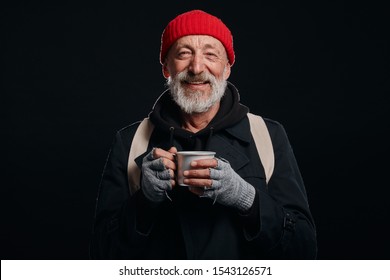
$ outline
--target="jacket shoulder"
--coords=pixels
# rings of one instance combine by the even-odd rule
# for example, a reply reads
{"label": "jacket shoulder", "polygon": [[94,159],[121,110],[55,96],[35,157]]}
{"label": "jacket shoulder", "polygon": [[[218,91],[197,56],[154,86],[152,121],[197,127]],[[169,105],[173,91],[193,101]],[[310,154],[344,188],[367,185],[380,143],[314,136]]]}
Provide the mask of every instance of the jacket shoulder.
{"label": "jacket shoulder", "polygon": [[124,127],[123,127],[116,131],[121,135],[125,136],[126,135],[134,135],[137,129],[141,122],[142,121],[136,121]]}
{"label": "jacket shoulder", "polygon": [[142,121],[137,121],[133,123],[119,129],[116,133],[116,137],[119,138],[122,143],[123,147],[124,145],[125,150],[129,151],[130,149],[131,143],[136,132],[141,122]]}
{"label": "jacket shoulder", "polygon": [[263,118],[263,119],[266,124],[268,129],[271,131],[283,128],[283,126],[280,122],[273,119],[268,118],[264,117]]}
{"label": "jacket shoulder", "polygon": [[280,122],[270,118],[264,117],[262,117],[267,127],[269,133],[273,142],[274,143],[279,141],[282,139],[279,137],[285,138],[286,136],[286,132],[284,127]]}
{"label": "jacket shoulder", "polygon": [[272,134],[276,131],[280,129],[283,129],[283,125],[279,122],[275,120],[270,118],[264,117],[261,115],[256,114],[252,113],[250,113],[256,116],[257,116],[261,117],[264,121],[270,134]]}

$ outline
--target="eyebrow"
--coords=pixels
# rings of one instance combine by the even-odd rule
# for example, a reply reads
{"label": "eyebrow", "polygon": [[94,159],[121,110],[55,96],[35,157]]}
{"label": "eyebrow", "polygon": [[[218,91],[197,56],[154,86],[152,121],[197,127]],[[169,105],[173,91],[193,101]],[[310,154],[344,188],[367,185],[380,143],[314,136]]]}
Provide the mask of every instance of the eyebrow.
{"label": "eyebrow", "polygon": [[204,49],[210,48],[217,49],[215,45],[209,44],[205,44],[204,47]]}

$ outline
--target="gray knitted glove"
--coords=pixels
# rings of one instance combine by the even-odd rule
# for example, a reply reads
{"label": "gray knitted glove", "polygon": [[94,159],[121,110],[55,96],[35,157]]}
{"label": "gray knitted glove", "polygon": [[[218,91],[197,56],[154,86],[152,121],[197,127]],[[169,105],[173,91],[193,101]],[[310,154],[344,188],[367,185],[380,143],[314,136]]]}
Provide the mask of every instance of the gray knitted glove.
{"label": "gray knitted glove", "polygon": [[169,198],[166,192],[167,190],[171,190],[172,188],[170,180],[171,179],[169,171],[164,165],[162,158],[156,159],[153,158],[153,150],[145,156],[143,160],[142,169],[142,190],[147,199],[153,202],[163,202],[165,199]]}
{"label": "gray knitted glove", "polygon": [[231,167],[229,163],[225,160],[217,159],[218,164],[216,168],[210,168],[210,177],[212,180],[212,188],[206,188],[202,197],[208,197],[221,204],[226,206],[230,206],[235,208],[243,212],[247,211],[252,205],[254,200],[255,194],[255,188],[239,176]]}

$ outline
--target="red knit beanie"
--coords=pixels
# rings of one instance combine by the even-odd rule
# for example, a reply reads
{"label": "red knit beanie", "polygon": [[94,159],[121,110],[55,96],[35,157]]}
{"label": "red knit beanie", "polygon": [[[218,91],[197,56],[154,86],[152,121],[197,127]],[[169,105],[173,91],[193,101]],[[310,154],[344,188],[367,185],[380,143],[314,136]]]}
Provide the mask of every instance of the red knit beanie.
{"label": "red knit beanie", "polygon": [[209,35],[219,40],[225,48],[230,64],[233,65],[235,60],[235,56],[233,46],[233,40],[231,32],[227,27],[220,19],[201,10],[193,10],[179,15],[171,21],[167,25],[163,32],[161,40],[160,58],[160,62],[162,65],[169,49],[176,40],[184,36],[191,35]]}

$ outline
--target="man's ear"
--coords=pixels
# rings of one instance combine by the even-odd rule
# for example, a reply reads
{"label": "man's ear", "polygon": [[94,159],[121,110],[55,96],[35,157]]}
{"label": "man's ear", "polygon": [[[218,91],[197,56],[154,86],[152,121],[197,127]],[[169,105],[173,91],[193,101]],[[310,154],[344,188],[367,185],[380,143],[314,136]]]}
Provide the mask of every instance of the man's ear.
{"label": "man's ear", "polygon": [[171,76],[170,75],[170,74],[167,67],[166,63],[165,62],[162,66],[162,71],[163,75],[166,79]]}
{"label": "man's ear", "polygon": [[226,81],[229,77],[231,73],[231,66],[228,62],[227,65],[225,67],[223,75],[223,76]]}

